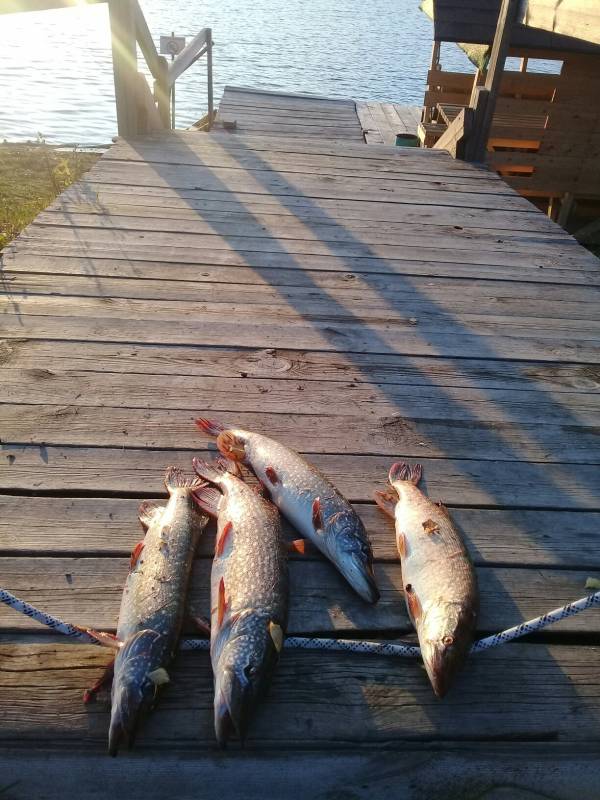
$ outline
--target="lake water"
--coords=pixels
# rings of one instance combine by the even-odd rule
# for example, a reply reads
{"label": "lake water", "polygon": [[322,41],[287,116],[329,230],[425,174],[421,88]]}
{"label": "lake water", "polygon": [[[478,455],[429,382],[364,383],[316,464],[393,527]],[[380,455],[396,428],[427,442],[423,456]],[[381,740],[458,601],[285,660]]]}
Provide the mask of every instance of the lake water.
{"label": "lake water", "polygon": [[[312,92],[338,98],[372,99],[412,104],[421,104],[432,44],[432,23],[419,9],[417,0],[303,0],[284,4],[274,0],[140,0],[156,43],[161,34],[195,35],[202,27],[213,27],[215,97],[218,101],[226,84],[290,91]],[[15,141],[35,138],[39,131],[50,143],[108,143],[116,129],[107,5],[102,5],[0,16],[0,139]],[[206,111],[206,66],[201,60],[177,82],[177,125],[182,128],[200,118]],[[442,63],[447,69],[474,71],[464,54],[453,44],[444,45]]]}

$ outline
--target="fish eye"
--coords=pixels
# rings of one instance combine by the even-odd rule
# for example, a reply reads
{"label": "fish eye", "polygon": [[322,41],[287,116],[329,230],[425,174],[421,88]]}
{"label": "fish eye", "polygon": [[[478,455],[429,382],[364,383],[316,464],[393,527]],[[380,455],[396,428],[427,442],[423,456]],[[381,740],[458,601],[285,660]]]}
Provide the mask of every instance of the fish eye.
{"label": "fish eye", "polygon": [[450,635],[447,635],[442,638],[442,643],[447,646],[451,646],[454,642],[454,637]]}
{"label": "fish eye", "polygon": [[245,676],[248,680],[256,676],[258,670],[256,665],[250,663],[245,666],[243,670]]}

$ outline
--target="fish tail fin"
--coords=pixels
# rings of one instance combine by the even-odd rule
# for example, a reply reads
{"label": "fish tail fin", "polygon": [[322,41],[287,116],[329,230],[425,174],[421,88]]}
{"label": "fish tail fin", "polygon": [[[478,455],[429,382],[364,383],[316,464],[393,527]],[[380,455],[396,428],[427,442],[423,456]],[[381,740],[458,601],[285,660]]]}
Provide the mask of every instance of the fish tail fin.
{"label": "fish tail fin", "polygon": [[204,485],[204,487],[194,492],[192,496],[195,501],[202,511],[211,516],[217,518],[219,511],[219,506],[223,496],[216,488]]}
{"label": "fish tail fin", "polygon": [[188,489],[194,491],[203,487],[206,483],[199,477],[189,477],[179,468],[173,466],[169,466],[166,472],[165,479],[165,485],[170,494],[177,489]]}
{"label": "fish tail fin", "polygon": [[220,458],[212,462],[210,462],[195,456],[192,460],[193,467],[199,477],[205,481],[212,483],[220,483],[223,477],[228,471],[226,462]]}
{"label": "fish tail fin", "polygon": [[422,478],[422,468],[421,464],[410,465],[404,462],[396,462],[391,466],[389,473],[389,482],[392,483],[396,481],[408,481],[417,486]]}
{"label": "fish tail fin", "polygon": [[212,420],[200,417],[195,420],[195,422],[198,428],[202,431],[212,436],[216,437],[220,433],[226,430],[226,426],[216,420]]}

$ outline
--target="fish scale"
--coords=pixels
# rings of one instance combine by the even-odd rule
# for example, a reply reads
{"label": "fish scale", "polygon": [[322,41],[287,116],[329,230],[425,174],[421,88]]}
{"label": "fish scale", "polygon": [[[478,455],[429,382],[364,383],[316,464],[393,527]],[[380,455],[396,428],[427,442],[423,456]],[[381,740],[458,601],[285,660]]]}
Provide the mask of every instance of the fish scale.
{"label": "fish scale", "polygon": [[418,635],[425,667],[435,692],[440,697],[444,695],[467,656],[474,636],[478,605],[478,592],[475,571],[459,532],[454,525],[447,510],[440,504],[434,503],[416,487],[421,477],[421,465],[413,467],[400,463],[393,465],[389,473],[390,491],[375,493],[376,503],[395,520],[396,536],[407,608]]}
{"label": "fish scale", "polygon": [[313,543],[338,569],[357,593],[367,602],[374,603],[380,598],[374,577],[372,548],[363,523],[350,504],[321,472],[299,454],[282,444],[264,435],[235,428],[226,429],[221,423],[201,418],[196,422],[202,430],[217,437],[217,445],[224,456],[249,465],[268,491],[273,502],[302,535]]}
{"label": "fish scale", "polygon": [[287,549],[282,535],[280,518],[277,508],[240,479],[229,473],[223,464],[210,464],[194,458],[194,467],[202,478],[218,486],[222,494],[213,488],[201,490],[195,494],[198,502],[207,513],[217,517],[217,537],[211,577],[211,659],[215,683],[215,731],[219,744],[225,745],[233,729],[243,741],[254,707],[266,690],[283,644],[288,614],[288,588]]}
{"label": "fish scale", "polygon": [[198,539],[208,520],[200,514],[192,497],[192,491],[204,485],[197,479],[187,480],[177,468],[169,468],[164,481],[170,496],[165,508],[147,502],[140,507],[140,520],[147,529],[143,542],[134,551],[122,598],[117,629],[117,639],[121,645],[115,657],[109,742],[109,752],[114,756],[123,740],[131,745],[140,712],[151,704],[158,684],[169,682],[166,669],[175,652],[183,621],[187,588]]}

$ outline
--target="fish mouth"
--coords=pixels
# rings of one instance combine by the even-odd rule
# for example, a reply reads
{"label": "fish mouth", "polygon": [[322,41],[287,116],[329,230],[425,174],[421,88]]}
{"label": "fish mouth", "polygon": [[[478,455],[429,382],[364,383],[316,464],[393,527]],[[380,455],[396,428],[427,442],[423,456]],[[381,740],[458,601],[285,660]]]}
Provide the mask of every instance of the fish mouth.
{"label": "fish mouth", "polygon": [[372,564],[361,557],[353,554],[342,562],[340,569],[345,578],[360,597],[367,603],[374,604],[380,599],[380,592],[377,585],[374,574]]}
{"label": "fish mouth", "polygon": [[133,745],[138,722],[142,712],[149,707],[155,692],[155,686],[148,673],[154,660],[157,643],[161,636],[156,631],[142,630],[127,639],[117,654],[115,661],[113,686],[111,696],[111,717],[109,731],[108,751],[111,756],[116,756],[121,745],[125,745],[129,750]]}
{"label": "fish mouth", "polygon": [[460,669],[465,659],[468,645],[462,646],[454,642],[453,638],[449,636],[439,641],[426,643],[421,645],[422,655],[425,668],[435,695],[441,699],[446,695],[457,673]]}
{"label": "fish mouth", "polygon": [[130,750],[133,746],[138,722],[142,709],[146,704],[144,691],[138,687],[125,685],[119,685],[113,691],[113,708],[110,722],[108,746],[109,755],[115,757],[120,747],[124,746]]}
{"label": "fish mouth", "polygon": [[243,745],[255,702],[255,693],[249,680],[239,676],[235,671],[229,668],[225,668],[220,676],[215,694],[214,717],[215,732],[218,744],[221,748],[225,747],[231,735],[235,732]]}

